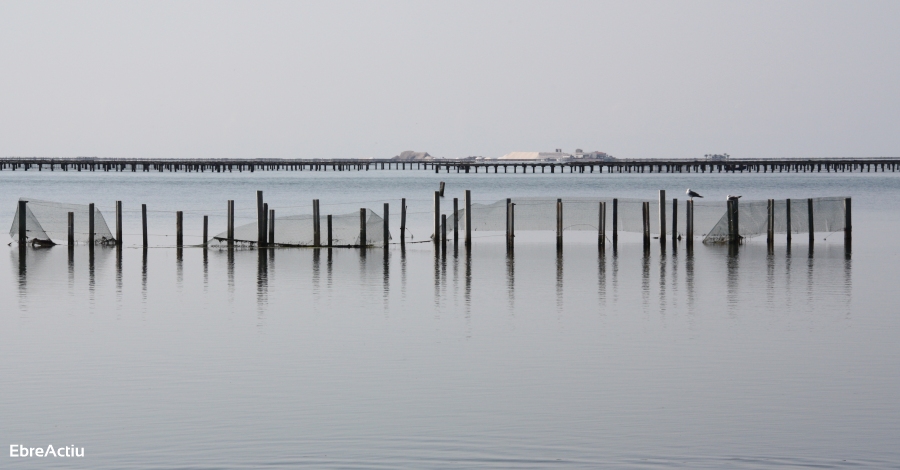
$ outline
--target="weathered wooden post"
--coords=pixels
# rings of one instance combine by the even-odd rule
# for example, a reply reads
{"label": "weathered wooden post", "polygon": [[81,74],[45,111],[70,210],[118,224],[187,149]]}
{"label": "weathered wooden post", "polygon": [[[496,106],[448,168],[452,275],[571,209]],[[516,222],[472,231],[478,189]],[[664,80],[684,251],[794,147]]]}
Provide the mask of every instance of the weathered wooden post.
{"label": "weathered wooden post", "polygon": [[436,245],[440,242],[440,192],[435,190],[434,195],[434,208],[433,206],[434,218],[433,222],[434,226],[434,231],[433,240]]}
{"label": "weathered wooden post", "polygon": [[440,197],[444,197],[445,184],[446,183],[442,181],[440,182],[439,193]]}
{"label": "weathered wooden post", "polygon": [[142,243],[144,248],[148,248],[148,235],[147,214],[147,205],[142,203]]}
{"label": "weathered wooden post", "polygon": [[75,242],[74,221],[74,212],[68,212],[68,246],[70,247],[74,246]]}
{"label": "weathered wooden post", "polygon": [[612,202],[613,202],[612,211],[612,240],[614,248],[617,246],[617,242],[618,234],[617,236],[618,228],[618,201],[615,197]]}
{"label": "weathered wooden post", "polygon": [[258,222],[258,226],[257,243],[259,247],[265,246],[266,240],[266,209],[263,200],[263,191],[257,191],[257,200]]}
{"label": "weathered wooden post", "polygon": [[808,213],[809,239],[809,243],[811,246],[814,242],[814,216],[813,201],[812,197],[807,199]]}
{"label": "weathered wooden post", "polygon": [[694,213],[693,209],[694,201],[690,199],[686,201],[686,237],[688,245],[692,244],[694,235],[694,230],[693,217]]}
{"label": "weathered wooden post", "polygon": [[453,223],[454,221],[453,231],[454,247],[458,246],[458,227],[459,223],[458,212],[458,198],[453,198]]}
{"label": "weathered wooden post", "polygon": [[791,199],[787,198],[786,201],[786,233],[787,231],[786,240],[788,245],[790,245],[792,240],[792,235],[791,212]]}
{"label": "weathered wooden post", "polygon": [[183,245],[183,211],[176,211],[176,246],[181,249]]}
{"label": "weathered wooden post", "polygon": [[511,198],[506,198],[506,237],[507,247],[509,247],[511,240]]}
{"label": "weathered wooden post", "polygon": [[88,226],[88,238],[89,246],[94,247],[95,232],[94,227],[95,227],[94,222],[94,203],[89,203]]}
{"label": "weathered wooden post", "polygon": [[645,249],[649,248],[650,244],[651,235],[650,234],[650,227],[649,202],[645,201],[642,204],[642,211],[643,233],[643,244]]}
{"label": "weathered wooden post", "polygon": [[23,246],[27,241],[27,201],[20,200],[18,203],[19,223],[18,230],[18,243]]}
{"label": "weathered wooden post", "polygon": [[775,222],[774,211],[775,207],[775,203],[774,199],[768,199],[767,204],[767,244],[771,247],[774,243]]}
{"label": "weathered wooden post", "polygon": [[606,220],[606,202],[602,201],[599,204],[599,210],[598,233],[598,247],[602,252],[605,248],[605,242]]}
{"label": "weathered wooden post", "polygon": [[122,242],[122,206],[122,201],[116,201],[115,205],[116,213],[116,242],[117,246],[121,246]]}
{"label": "weathered wooden post", "polygon": [[203,244],[205,248],[208,244],[208,215],[204,215],[203,218]]}
{"label": "weathered wooden post", "polygon": [[235,219],[234,218],[235,214],[234,207],[234,200],[228,200],[227,209],[227,241],[229,246],[234,246],[234,231],[235,227],[234,223]]}
{"label": "weathered wooden post", "polygon": [[678,207],[678,199],[673,198],[672,209],[672,229],[671,233],[673,245],[677,243],[678,239],[677,221]]}
{"label": "weathered wooden post", "polygon": [[321,244],[320,224],[319,199],[313,199],[313,246],[320,246]]}
{"label": "weathered wooden post", "polygon": [[563,242],[563,230],[564,226],[563,219],[563,206],[562,199],[557,199],[556,210],[557,208],[556,233],[556,238],[557,250],[562,250]]}
{"label": "weathered wooden post", "polygon": [[509,202],[509,225],[510,235],[509,242],[511,250],[514,246],[515,230],[515,216],[514,211],[516,203]]}
{"label": "weathered wooden post", "polygon": [[327,244],[329,248],[332,247],[333,243],[332,230],[332,215],[328,214],[326,219],[327,223]]}
{"label": "weathered wooden post", "polygon": [[271,208],[268,212],[267,223],[268,221],[268,233],[267,244],[270,246],[275,246],[275,210]]}
{"label": "weathered wooden post", "polygon": [[465,243],[467,250],[471,248],[472,223],[471,204],[471,190],[465,190],[464,202],[465,216]]}
{"label": "weathered wooden post", "polygon": [[401,209],[400,232],[400,240],[401,244],[405,244],[406,219],[406,199],[402,197],[401,202]]}
{"label": "weathered wooden post", "polygon": [[849,245],[852,240],[852,231],[851,202],[851,198],[844,198],[844,239],[845,245]]}
{"label": "weathered wooden post", "polygon": [[446,252],[447,238],[447,218],[446,214],[442,214],[442,221],[441,228],[442,232],[441,243],[443,252]]}
{"label": "weathered wooden post", "polygon": [[665,190],[659,190],[659,201],[658,205],[659,213],[659,229],[660,233],[659,237],[661,245],[666,245],[666,195]]}
{"label": "weathered wooden post", "polygon": [[389,203],[384,203],[383,231],[383,236],[384,246],[387,250],[390,237],[389,228]]}
{"label": "weathered wooden post", "polygon": [[733,239],[735,244],[741,244],[741,239],[739,229],[739,199],[735,198],[733,202],[733,208],[734,212],[733,217],[733,226],[734,230]]}
{"label": "weathered wooden post", "polygon": [[726,202],[727,227],[728,231],[728,243],[730,244],[734,242],[734,220],[733,199],[727,199]]}
{"label": "weathered wooden post", "polygon": [[367,245],[366,220],[367,216],[365,208],[360,208],[360,230],[359,243],[360,247],[364,250]]}

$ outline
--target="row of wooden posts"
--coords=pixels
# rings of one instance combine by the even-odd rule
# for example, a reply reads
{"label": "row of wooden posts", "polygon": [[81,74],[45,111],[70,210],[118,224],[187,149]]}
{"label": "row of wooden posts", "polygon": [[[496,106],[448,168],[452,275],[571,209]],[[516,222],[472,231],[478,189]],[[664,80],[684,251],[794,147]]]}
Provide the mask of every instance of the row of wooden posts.
{"label": "row of wooden posts", "polygon": [[[275,210],[268,207],[264,200],[262,191],[257,191],[258,232],[257,237],[258,247],[275,246]],[[332,214],[326,216],[326,243],[322,243],[320,220],[319,199],[313,199],[313,246],[333,247]],[[441,213],[442,184],[441,190],[434,192],[434,244],[447,242],[447,215]],[[738,245],[743,239],[739,234],[739,200],[732,198],[727,201],[728,243]],[[509,197],[506,201],[506,241],[508,250],[513,248],[515,235],[515,205]],[[465,212],[465,245],[467,249],[471,247],[472,222],[471,191],[465,190],[464,204]],[[598,244],[601,250],[605,248],[606,238],[607,203],[600,201],[599,205]],[[666,245],[666,203],[665,190],[659,190],[659,209],[660,243]],[[643,242],[645,247],[649,247],[651,238],[650,227],[650,203],[645,200],[642,204]],[[234,245],[235,211],[234,200],[227,200],[227,245]],[[775,199],[768,199],[767,243],[772,246],[775,236]],[[686,241],[689,247],[694,242],[693,200],[687,200],[686,205]],[[557,249],[562,250],[564,226],[562,199],[557,199],[556,241]],[[852,237],[851,212],[851,198],[844,198],[844,231],[845,243],[849,244]],[[27,201],[19,201],[19,242],[24,245],[27,239],[26,211]],[[122,201],[116,201],[115,208],[116,231],[115,242],[120,247],[122,243]],[[618,238],[618,199],[612,199],[612,242],[616,245]],[[90,203],[88,213],[88,244],[93,245],[95,241],[94,204]],[[183,247],[183,211],[176,211],[176,247]],[[807,199],[808,212],[809,244],[814,242],[814,222],[813,199]],[[360,208],[360,246],[367,246],[366,220],[367,209]],[[672,241],[677,244],[678,199],[672,199]],[[148,246],[147,205],[142,203],[142,240],[144,248]],[[384,202],[383,233],[385,247],[390,239],[389,228],[389,204]],[[453,238],[455,242],[459,239],[458,221],[459,201],[453,198]],[[401,206],[400,242],[405,243],[406,221],[406,199],[402,198]],[[68,212],[68,242],[70,246],[75,244],[74,212]],[[786,201],[786,222],[787,242],[791,243],[791,199]],[[203,215],[203,245],[208,244],[208,215]]]}

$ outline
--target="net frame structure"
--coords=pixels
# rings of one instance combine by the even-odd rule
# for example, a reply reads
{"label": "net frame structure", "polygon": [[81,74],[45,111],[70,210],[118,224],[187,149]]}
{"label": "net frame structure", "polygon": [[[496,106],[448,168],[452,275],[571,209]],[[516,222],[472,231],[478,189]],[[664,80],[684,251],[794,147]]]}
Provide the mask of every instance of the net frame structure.
{"label": "net frame structure", "polygon": [[[68,213],[72,212],[74,216],[74,241],[78,244],[85,244],[90,242],[89,224],[90,204],[73,204],[25,198],[20,198],[20,202],[25,201],[26,241],[32,243],[57,244],[65,244],[68,240]],[[101,245],[115,245],[116,241],[99,208],[94,205],[94,244]],[[10,235],[14,240],[18,240],[19,230],[19,221],[21,216],[18,204],[10,231]]]}
{"label": "net frame structure", "polygon": [[[810,233],[809,216],[809,201],[812,200],[813,216],[812,232],[832,233],[846,230],[845,221],[845,197],[821,197],[806,199],[790,199],[790,234]],[[739,200],[738,205],[738,234],[743,238],[768,234],[768,200]],[[727,211],[704,238],[703,243],[726,243],[729,239]],[[788,233],[787,200],[774,200],[774,228],[773,233],[782,234]]]}
{"label": "net frame structure", "polygon": [[[289,247],[315,247],[314,238],[314,217],[311,213],[276,217],[274,225],[274,243],[269,243],[269,246]],[[361,217],[359,212],[332,215],[332,247],[360,247]],[[365,209],[365,217],[366,235],[365,246],[385,246],[383,218],[370,209]],[[234,241],[236,245],[251,247],[258,244],[258,221],[234,227]],[[224,246],[228,244],[228,235],[227,230],[212,237],[208,246]],[[328,246],[325,218],[320,216],[321,237],[319,247]],[[388,235],[388,241],[392,238]]]}
{"label": "net frame structure", "polygon": [[[598,231],[600,227],[600,202],[606,202],[606,232],[612,232],[613,198],[543,198],[528,197],[509,199],[515,206],[515,231],[557,231],[557,201],[561,199],[563,210],[563,231]],[[644,231],[642,205],[648,203],[650,210],[649,232],[654,235],[685,234],[687,229],[687,198],[678,200],[677,226],[673,227],[673,198],[665,202],[666,232],[660,232],[658,199],[616,198],[617,204],[617,232],[640,233]],[[693,200],[693,230],[695,238],[702,237],[704,243],[726,242],[728,238],[727,201]],[[845,197],[812,197],[814,214],[813,231],[818,232],[837,232],[845,229]],[[744,238],[768,234],[768,200],[746,200],[738,204],[739,234]],[[489,203],[471,203],[472,231],[506,231],[506,199]],[[809,232],[807,199],[791,199],[791,233]],[[776,200],[774,207],[774,233],[787,233],[786,200]],[[455,221],[451,214],[447,219],[448,232],[458,225],[460,231],[465,229],[465,209],[460,209]]]}

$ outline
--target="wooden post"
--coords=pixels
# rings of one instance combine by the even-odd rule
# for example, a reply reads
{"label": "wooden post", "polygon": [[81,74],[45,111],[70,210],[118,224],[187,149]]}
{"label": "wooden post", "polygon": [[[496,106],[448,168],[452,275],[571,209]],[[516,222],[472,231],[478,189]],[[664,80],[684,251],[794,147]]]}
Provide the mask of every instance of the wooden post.
{"label": "wooden post", "polygon": [[734,234],[733,239],[735,244],[740,244],[741,238],[739,232],[739,199],[734,199],[733,204],[733,208],[734,212],[733,217],[733,222]]}
{"label": "wooden post", "polygon": [[143,247],[146,248],[148,247],[148,236],[147,213],[147,205],[142,203],[142,239]]}
{"label": "wooden post", "polygon": [[401,245],[405,243],[406,219],[406,199],[402,197],[401,202],[401,209],[400,232],[400,237]]}
{"label": "wooden post", "polygon": [[266,221],[265,223],[266,214],[263,199],[263,191],[257,191],[257,200],[258,222],[258,227],[257,242],[259,247],[265,246],[266,238]]}
{"label": "wooden post", "polygon": [[659,190],[659,222],[660,228],[659,226],[660,233],[659,237],[661,245],[665,245],[666,235],[666,195],[665,190]]}
{"label": "wooden post", "polygon": [[734,239],[734,221],[733,200],[727,198],[726,205],[727,226],[728,232],[728,242],[729,244],[733,243]]}
{"label": "wooden post", "polygon": [[434,226],[434,231],[433,240],[435,244],[440,243],[440,192],[435,190],[434,195],[434,218],[433,222]]}
{"label": "wooden post", "polygon": [[693,218],[693,200],[686,200],[686,236],[688,244],[692,244],[693,239],[694,235]]}
{"label": "wooden post", "polygon": [[606,220],[606,202],[599,202],[599,212],[598,235],[598,246],[601,251],[605,248],[605,242]]}
{"label": "wooden post", "polygon": [[506,236],[507,246],[509,247],[511,240],[511,199],[507,197],[506,202]]}
{"label": "wooden post", "polygon": [[332,215],[330,214],[328,215],[327,216],[327,243],[328,247],[332,247],[333,243],[332,230]]}
{"label": "wooden post", "polygon": [[313,199],[313,245],[317,247],[321,245],[320,223],[319,200],[317,199]]}
{"label": "wooden post", "polygon": [[440,197],[444,197],[445,184],[446,183],[442,181],[440,182],[439,193]]}
{"label": "wooden post", "polygon": [[94,203],[89,203],[88,226],[88,238],[89,246],[93,246],[94,244],[95,233],[94,229],[95,225],[94,224]]}
{"label": "wooden post", "polygon": [[208,215],[204,215],[203,218],[203,242],[204,248],[208,243]]}
{"label": "wooden post", "polygon": [[74,246],[75,242],[74,229],[74,212],[68,212],[68,246],[70,247]]}
{"label": "wooden post", "polygon": [[361,248],[365,248],[367,245],[366,220],[366,209],[361,207],[360,212],[360,231],[359,244]]}
{"label": "wooden post", "polygon": [[515,230],[515,217],[514,213],[515,203],[509,202],[509,226],[510,234],[509,243],[511,249],[514,246]]}
{"label": "wooden post", "polygon": [[789,246],[793,238],[792,237],[791,211],[791,199],[787,198],[786,201],[786,233],[787,231],[786,240]]}
{"label": "wooden post", "polygon": [[808,213],[809,239],[809,243],[811,246],[814,242],[814,218],[813,201],[812,197],[807,199]]}
{"label": "wooden post", "polygon": [[119,247],[122,243],[122,208],[122,202],[117,200],[115,205],[116,211],[116,243]]}
{"label": "wooden post", "polygon": [[447,219],[446,214],[442,214],[442,222],[441,227],[442,235],[441,239],[444,250],[446,250],[447,236]]}
{"label": "wooden post", "polygon": [[180,249],[183,245],[183,211],[176,211],[176,246]]}
{"label": "wooden post", "polygon": [[459,222],[458,213],[458,198],[453,198],[453,221],[454,223],[453,230],[454,246],[458,245],[458,226]]}
{"label": "wooden post", "polygon": [[18,203],[19,223],[18,232],[18,243],[23,246],[27,240],[27,201],[20,200]]}
{"label": "wooden post", "polygon": [[650,225],[649,202],[644,201],[646,202],[642,202],[642,211],[643,233],[643,239],[644,249],[649,248],[650,244],[651,235],[650,234]]}
{"label": "wooden post", "polygon": [[234,200],[228,200],[227,209],[227,241],[229,246],[234,245],[234,228],[235,230],[234,221]]}
{"label": "wooden post", "polygon": [[673,198],[672,211],[672,228],[671,232],[673,244],[677,243],[678,232],[677,227],[678,202],[677,198]]}
{"label": "wooden post", "polygon": [[561,199],[557,199],[557,205],[556,238],[557,250],[561,250],[563,243],[563,230],[564,226],[563,221],[563,205]]}
{"label": "wooden post", "polygon": [[618,201],[615,197],[612,202],[613,202],[612,221],[612,239],[614,247],[615,248],[617,244],[617,236],[618,238],[617,231],[618,225],[617,221],[618,209],[617,204],[618,206]]}
{"label": "wooden post", "polygon": [[852,231],[851,202],[851,198],[844,198],[844,238],[845,244],[849,245],[852,240]]}
{"label": "wooden post", "polygon": [[471,190],[465,190],[464,202],[465,216],[465,244],[468,250],[471,248],[472,225],[471,202]]}
{"label": "wooden post", "polygon": [[383,240],[385,249],[387,249],[389,241],[390,236],[389,229],[389,203],[384,203],[383,231]]}
{"label": "wooden post", "polygon": [[774,199],[768,199],[767,204],[767,244],[771,247],[774,243],[774,238],[775,222],[774,213],[775,203]]}
{"label": "wooden post", "polygon": [[270,247],[275,245],[275,210],[271,208],[268,212],[268,216],[267,220],[268,224],[268,236],[267,243]]}

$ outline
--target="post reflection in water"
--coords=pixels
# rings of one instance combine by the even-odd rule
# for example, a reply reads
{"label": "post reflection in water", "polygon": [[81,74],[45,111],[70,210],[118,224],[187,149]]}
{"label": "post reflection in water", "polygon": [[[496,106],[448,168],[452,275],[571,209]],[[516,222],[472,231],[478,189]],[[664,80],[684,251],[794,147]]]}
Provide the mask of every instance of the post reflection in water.
{"label": "post reflection in water", "polygon": [[320,285],[320,253],[321,249],[314,247],[312,255],[312,278],[313,298],[317,300],[319,298],[321,290]]}
{"label": "post reflection in water", "polygon": [[563,307],[563,251],[560,249],[558,249],[556,259],[556,296],[557,308],[558,312],[561,312]]}
{"label": "post reflection in water", "polygon": [[333,261],[332,248],[327,248],[326,272],[326,286],[330,292],[332,285],[332,275]]}
{"label": "post reflection in water", "polygon": [[68,269],[68,283],[70,291],[70,294],[74,294],[74,280],[75,274],[74,251],[74,245],[67,245]]}
{"label": "post reflection in water", "polygon": [[726,286],[728,310],[732,315],[737,312],[739,305],[739,266],[740,250],[738,245],[729,243],[727,246],[726,267]]}
{"label": "post reflection in water", "polygon": [[472,274],[472,257],[471,248],[467,248],[465,256],[465,288],[464,292],[465,300],[466,310],[467,316],[470,312],[471,302]]}
{"label": "post reflection in water", "polygon": [[146,304],[147,296],[147,288],[148,266],[148,249],[145,245],[142,249],[142,299]]}
{"label": "post reflection in water", "polygon": [[24,307],[25,305],[27,273],[27,267],[26,254],[27,246],[23,243],[18,244],[18,260],[17,258],[18,272],[17,281],[19,298],[21,302],[20,307]]}
{"label": "post reflection in water", "polygon": [[613,242],[612,267],[612,279],[613,299],[614,303],[618,301],[618,257],[617,244]]}
{"label": "post reflection in water", "polygon": [[120,244],[117,244],[115,250],[116,248],[116,293],[117,301],[121,302],[122,298],[122,248]]}
{"label": "post reflection in water", "polygon": [[406,257],[405,242],[401,239],[400,247],[401,279],[401,297],[404,301],[406,297],[406,288],[407,278],[406,267],[407,269],[406,262],[407,262]]}
{"label": "post reflection in water", "polygon": [[386,242],[383,251],[383,263],[382,267],[383,273],[383,299],[385,312],[389,307],[390,279],[390,258],[389,247]]}
{"label": "post reflection in water", "polygon": [[645,312],[647,312],[649,308],[650,273],[650,262],[651,252],[649,246],[645,245],[643,249],[642,264],[642,302]]}
{"label": "post reflection in water", "polygon": [[598,255],[598,294],[599,300],[602,305],[606,305],[606,258],[605,253],[602,249]]}
{"label": "post reflection in water", "polygon": [[685,270],[686,280],[688,313],[691,314],[694,310],[694,253],[690,243],[689,243],[686,251]]}
{"label": "post reflection in water", "polygon": [[89,255],[88,263],[89,267],[88,271],[89,281],[89,299],[93,304],[94,298],[95,276],[95,249],[93,243],[88,243],[88,257]]}
{"label": "post reflection in water", "polygon": [[203,273],[204,279],[203,283],[204,287],[204,292],[208,291],[209,278],[208,273],[208,249],[207,245],[202,246],[203,254]]}
{"label": "post reflection in water", "polygon": [[259,320],[262,320],[262,316],[267,305],[268,283],[268,250],[264,248],[259,248],[257,252],[257,301]]}
{"label": "post reflection in water", "polygon": [[183,281],[183,248],[178,247],[180,248],[176,248],[176,284],[179,291],[182,289]]}
{"label": "post reflection in water", "polygon": [[[234,292],[235,288],[234,265],[235,261],[235,249],[233,244],[229,244],[227,247],[227,258],[226,262],[227,282],[228,291],[230,300],[233,301]],[[146,248],[145,251],[146,254]]]}
{"label": "post reflection in water", "polygon": [[667,266],[666,245],[661,243],[660,248],[659,271],[659,304],[660,312],[663,313],[666,311],[666,291],[667,285],[666,272]]}
{"label": "post reflection in water", "polygon": [[507,281],[508,301],[510,310],[513,311],[515,304],[515,262],[513,249],[510,247],[507,252],[506,262],[507,272]]}

